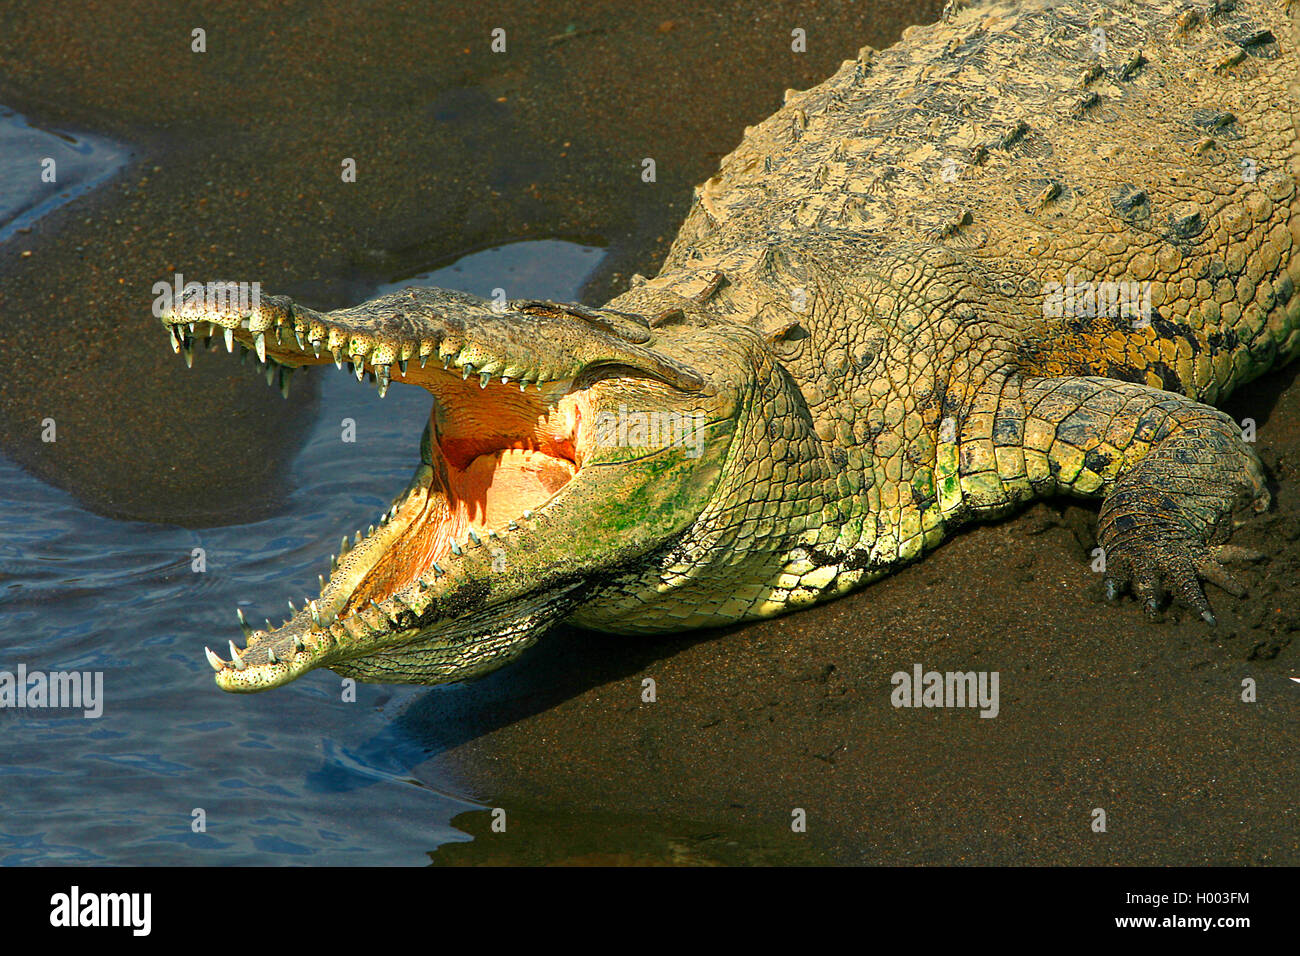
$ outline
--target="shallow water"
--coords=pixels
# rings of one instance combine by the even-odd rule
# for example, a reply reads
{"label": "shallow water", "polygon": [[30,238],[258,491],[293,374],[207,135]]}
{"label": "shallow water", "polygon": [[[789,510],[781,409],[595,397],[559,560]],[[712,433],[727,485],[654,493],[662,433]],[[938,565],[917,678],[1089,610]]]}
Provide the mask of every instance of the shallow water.
{"label": "shallow water", "polygon": [[[253,621],[287,616],[287,598],[301,606],[344,534],[373,522],[405,486],[415,463],[431,399],[420,389],[396,387],[384,399],[343,372],[328,368],[309,373],[320,381],[319,415],[289,474],[294,487],[283,512],[258,523],[196,530],[103,518],[0,458],[0,670],[103,672],[103,715],[89,720],[78,710],[0,710],[4,756],[0,771],[0,861],[7,863],[265,864],[270,863],[420,864],[437,846],[470,838],[450,824],[453,816],[481,806],[460,796],[455,775],[396,719],[414,701],[444,689],[358,685],[355,703],[341,700],[339,677],[321,670],[267,695],[233,696],[216,690],[202,652],[205,644],[223,652],[226,639],[239,636],[236,605]],[[467,256],[452,265],[375,290],[430,283],[482,294],[503,286],[510,294],[573,300],[602,252],[556,239],[516,243]],[[225,361],[233,374],[254,375],[222,352],[196,355],[196,362]],[[355,444],[340,440],[344,418],[355,419]],[[195,809],[205,812],[206,832],[192,829]],[[206,571],[193,570],[195,548],[202,548]]]}
{"label": "shallow water", "polygon": [[[47,130],[32,126],[19,114],[0,105],[0,243],[31,226],[37,219],[63,204],[101,185],[125,165],[130,153],[125,147],[99,136]],[[49,169],[54,182],[44,181],[43,175]]]}

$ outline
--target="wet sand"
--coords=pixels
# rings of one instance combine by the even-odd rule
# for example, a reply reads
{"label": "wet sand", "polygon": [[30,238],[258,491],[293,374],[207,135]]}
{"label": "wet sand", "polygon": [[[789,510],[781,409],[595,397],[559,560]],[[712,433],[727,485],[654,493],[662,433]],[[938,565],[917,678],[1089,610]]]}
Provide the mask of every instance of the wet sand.
{"label": "wet sand", "polygon": [[[191,277],[254,280],[320,308],[345,304],[375,281],[428,268],[467,250],[532,236],[604,241],[610,254],[584,296],[595,303],[624,288],[631,272],[654,273],[691,195],[743,131],[779,105],[782,89],[818,83],[863,44],[888,45],[908,22],[933,19],[940,3],[806,4],[726,2],[683,13],[676,5],[486,4],[413,15],[392,4],[287,11],[275,5],[198,15],[119,2],[75,10],[30,6],[0,13],[0,102],[42,122],[103,132],[135,147],[138,159],[125,176],[0,248],[0,447],[24,466],[105,513],[197,525],[273,514],[284,467],[314,406],[311,389],[285,403],[256,378],[213,360],[186,372],[149,315],[150,286],[178,270]],[[1297,573],[1300,562],[1300,392],[1285,369],[1242,392],[1232,410],[1260,421],[1259,447],[1276,485],[1274,511],[1242,529],[1235,540],[1269,556],[1241,573],[1253,591],[1243,602],[1212,592],[1221,625],[1212,631],[1180,612],[1150,624],[1130,601],[1108,608],[1087,562],[1096,512],[1066,503],[1040,504],[1012,520],[967,531],[918,565],[848,598],[772,622],[654,642],[560,630],[510,668],[477,683],[428,693],[400,722],[436,756],[417,775],[455,774],[467,792],[524,820],[507,841],[471,813],[462,827],[481,839],[434,852],[434,862],[505,862],[1300,863],[1295,744],[1300,728]],[[1001,714],[891,708],[890,675],[918,663],[935,670],[998,669]],[[61,422],[58,444],[40,444],[37,422],[49,415]],[[809,52],[790,53],[790,27],[808,28]],[[208,54],[188,52],[192,27],[207,28]],[[487,32],[505,27],[509,53],[490,53]],[[358,182],[341,183],[339,162],[357,158]],[[658,183],[640,182],[643,157],[656,158]],[[1258,682],[1258,703],[1239,702],[1245,677]],[[640,702],[643,678],[657,681],[657,703]],[[807,811],[807,833],[790,832],[794,807]],[[1107,833],[1089,828],[1097,807],[1107,811]]]}
{"label": "wet sand", "polygon": [[[189,279],[249,281],[322,309],[351,304],[380,282],[431,268],[466,252],[518,239],[556,237],[606,245],[610,253],[585,298],[597,303],[624,289],[632,272],[654,274],[698,184],[710,175],[744,130],[779,106],[785,86],[813,86],[868,41],[886,45],[914,16],[931,17],[937,3],[830,4],[814,16],[794,2],[752,6],[735,0],[697,8],[686,4],[494,3],[432,5],[417,13],[402,4],[251,5],[203,12],[126,2],[0,11],[0,102],[44,124],[108,134],[138,151],[131,170],[92,198],[64,208],[0,249],[0,353],[10,358],[0,385],[0,447],[24,467],[109,515],[198,525],[247,520],[274,513],[281,496],[284,467],[311,412],[311,389],[292,396],[290,410],[251,373],[234,376],[222,362],[199,362],[188,375],[150,314],[153,284],[181,272]],[[809,52],[791,53],[790,30],[803,23]],[[58,443],[40,442],[40,421],[58,422]],[[191,53],[191,30],[206,30],[206,53]],[[490,33],[506,30],[506,53],[492,53]],[[645,157],[656,160],[656,183],[640,179]],[[356,160],[356,182],[341,181],[343,159]]]}

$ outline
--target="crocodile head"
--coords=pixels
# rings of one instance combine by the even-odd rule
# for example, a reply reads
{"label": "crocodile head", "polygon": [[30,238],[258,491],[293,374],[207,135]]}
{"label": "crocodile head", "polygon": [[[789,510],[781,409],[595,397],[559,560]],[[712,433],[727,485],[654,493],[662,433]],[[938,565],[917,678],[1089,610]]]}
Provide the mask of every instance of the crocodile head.
{"label": "crocodile head", "polygon": [[542,302],[511,302],[503,309],[479,297],[435,289],[410,288],[349,309],[320,314],[277,296],[264,297],[249,310],[192,294],[162,316],[174,349],[191,361],[195,338],[211,336],[249,349],[282,377],[306,366],[347,363],[359,381],[370,378],[383,396],[392,382],[421,386],[434,397],[424,437],[411,436],[414,476],[376,526],[343,543],[320,593],[279,627],[245,631],[246,649],[230,644],[227,660],[207,650],[219,686],[228,691],[259,691],[283,684],[318,666],[362,680],[435,684],[478,676],[513,659],[547,629],[695,523],[721,474],[732,443],[739,395],[736,375],[706,378],[682,357],[700,354],[683,332],[671,348],[662,348],[645,319],[627,313]]}

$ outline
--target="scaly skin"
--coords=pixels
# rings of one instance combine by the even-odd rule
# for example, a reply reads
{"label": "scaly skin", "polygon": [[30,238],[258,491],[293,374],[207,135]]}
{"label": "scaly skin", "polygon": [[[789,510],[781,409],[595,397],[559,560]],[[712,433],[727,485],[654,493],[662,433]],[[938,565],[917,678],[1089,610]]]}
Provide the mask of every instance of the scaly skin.
{"label": "scaly skin", "polygon": [[[1238,590],[1215,556],[1236,509],[1268,507],[1262,469],[1234,422],[1210,405],[1300,350],[1300,57],[1300,3],[1264,0],[1211,4],[1147,0],[1102,7],[1068,0],[961,8],[883,52],[866,50],[747,134],[701,189],[661,272],[598,310],[519,302],[500,314],[472,296],[410,291],[323,316],[279,298],[252,314],[186,301],[164,320],[187,351],[190,335],[218,325],[290,368],[352,357],[387,380],[424,384],[438,399],[423,464],[387,523],[344,558],[316,605],[222,660],[209,654],[224,689],[264,690],[320,665],[367,680],[438,683],[500,667],[558,619],[620,634],[674,631],[775,615],[844,593],[918,558],[964,523],[999,516],[1032,499],[1064,493],[1099,498],[1108,595],[1130,588],[1154,612],[1168,591],[1213,622],[1200,580]],[[547,495],[528,477],[522,497],[488,494],[481,520],[449,525],[454,551],[433,532],[451,508],[440,496],[457,447],[486,451],[512,442],[550,449],[518,472],[572,476],[553,496],[507,524],[499,507]],[[595,415],[616,410],[695,414],[708,423],[698,458],[679,447],[610,446],[593,441]],[[1148,312],[1086,315],[1061,306],[1059,286],[1107,280],[1144,290]],[[504,397],[520,380],[544,383],[514,414]],[[485,382],[477,400],[438,360]],[[532,417],[555,423],[520,439]]]}

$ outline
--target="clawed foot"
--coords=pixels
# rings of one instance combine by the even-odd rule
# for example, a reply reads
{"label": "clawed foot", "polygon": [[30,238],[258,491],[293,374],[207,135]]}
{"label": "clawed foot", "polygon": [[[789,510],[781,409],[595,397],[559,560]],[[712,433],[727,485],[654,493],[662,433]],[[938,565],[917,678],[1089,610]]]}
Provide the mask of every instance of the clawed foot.
{"label": "clawed foot", "polygon": [[1119,480],[1112,494],[1103,501],[1097,536],[1105,555],[1105,595],[1112,602],[1128,588],[1153,618],[1157,617],[1167,596],[1195,610],[1208,625],[1217,623],[1201,582],[1208,581],[1237,598],[1246,595],[1246,588],[1222,563],[1260,560],[1263,556],[1243,548],[1224,544],[1237,518],[1267,510],[1271,499],[1258,458],[1232,433],[1230,425],[1211,422],[1198,430],[1178,433]]}
{"label": "clawed foot", "polygon": [[1140,600],[1151,618],[1157,618],[1166,597],[1171,595],[1196,611],[1207,624],[1214,626],[1217,622],[1200,582],[1207,580],[1235,597],[1245,597],[1247,588],[1223,566],[1223,560],[1258,560],[1256,553],[1229,546],[1208,546],[1170,536],[1161,536],[1141,541],[1132,541],[1114,546],[1117,553],[1108,550],[1104,585],[1106,599],[1113,604],[1127,588]]}

